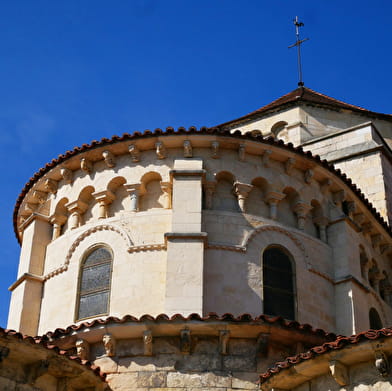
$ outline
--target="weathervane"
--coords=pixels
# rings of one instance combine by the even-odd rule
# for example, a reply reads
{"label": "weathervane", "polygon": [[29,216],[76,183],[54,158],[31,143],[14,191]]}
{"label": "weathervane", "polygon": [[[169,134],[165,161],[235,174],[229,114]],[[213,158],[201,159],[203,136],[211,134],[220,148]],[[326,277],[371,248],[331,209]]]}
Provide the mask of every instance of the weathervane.
{"label": "weathervane", "polygon": [[297,15],[293,22],[296,27],[296,41],[294,44],[289,46],[288,48],[291,48],[297,46],[298,75],[299,79],[298,86],[302,87],[303,85],[304,87],[304,83],[302,79],[302,74],[301,53],[301,44],[306,41],[310,39],[306,38],[302,40],[300,40],[299,31],[299,27],[305,26],[304,25],[304,24],[298,20],[298,16]]}

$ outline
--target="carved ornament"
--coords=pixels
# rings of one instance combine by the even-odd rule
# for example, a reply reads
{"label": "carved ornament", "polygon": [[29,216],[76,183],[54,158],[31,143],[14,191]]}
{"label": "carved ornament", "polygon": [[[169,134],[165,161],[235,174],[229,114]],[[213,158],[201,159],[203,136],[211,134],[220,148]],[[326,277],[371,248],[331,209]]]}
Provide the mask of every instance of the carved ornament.
{"label": "carved ornament", "polygon": [[111,357],[115,356],[116,352],[115,353],[116,345],[116,341],[114,337],[111,334],[107,333],[109,334],[105,334],[102,339],[105,351],[105,355],[109,357]]}
{"label": "carved ornament", "polygon": [[220,330],[219,333],[219,337],[220,353],[223,355],[227,355],[228,353],[229,343],[230,335],[230,331],[228,330]]}
{"label": "carved ornament", "polygon": [[348,385],[349,383],[349,379],[347,367],[340,362],[336,360],[332,360],[329,364],[330,371],[332,376],[337,383],[342,386]]}
{"label": "carved ornament", "polygon": [[246,155],[245,148],[245,144],[241,143],[240,145],[239,143],[238,156],[239,161],[245,161],[245,153]]}
{"label": "carved ornament", "polygon": [[220,157],[219,154],[219,143],[218,141],[214,141],[211,143],[212,153],[211,157],[214,159],[218,159]]}
{"label": "carved ornament", "polygon": [[45,190],[50,193],[55,194],[57,193],[58,186],[58,182],[52,179],[48,178],[44,181]]}
{"label": "carved ornament", "polygon": [[182,329],[180,333],[180,347],[181,353],[186,354],[190,354],[191,350],[191,334],[189,329]]}
{"label": "carved ornament", "polygon": [[153,352],[153,340],[152,333],[150,330],[146,330],[143,333],[144,356],[152,356]]}
{"label": "carved ornament", "polygon": [[115,157],[113,153],[108,150],[104,150],[106,151],[103,151],[102,155],[107,166],[107,167],[111,168],[115,167],[116,163],[115,161]]}
{"label": "carved ornament", "polygon": [[81,158],[80,162],[80,166],[81,170],[89,174],[92,172],[93,166],[92,162],[86,158]]}
{"label": "carved ornament", "polygon": [[261,156],[262,163],[264,166],[265,167],[269,167],[270,163],[270,157],[272,153],[272,151],[270,150],[265,150]]}
{"label": "carved ornament", "polygon": [[193,154],[191,142],[189,140],[185,140],[183,144],[184,152],[184,157],[187,158],[192,158]]}
{"label": "carved ornament", "polygon": [[285,163],[285,171],[288,175],[292,175],[291,174],[296,162],[296,159],[291,157],[290,159],[289,157]]}
{"label": "carved ornament", "polygon": [[76,345],[77,356],[82,360],[89,360],[89,357],[90,347],[88,342],[82,339],[78,339],[76,342],[75,347]]}
{"label": "carved ornament", "polygon": [[161,160],[166,158],[166,150],[163,143],[159,141],[155,143],[156,153],[158,159],[162,159]]}
{"label": "carved ornament", "polygon": [[64,181],[68,184],[70,184],[71,183],[73,178],[73,174],[72,170],[69,169],[65,167],[63,167],[60,169],[60,173]]}
{"label": "carved ornament", "polygon": [[136,146],[135,144],[131,144],[128,149],[131,156],[131,159],[133,163],[136,163],[140,161],[140,152]]}

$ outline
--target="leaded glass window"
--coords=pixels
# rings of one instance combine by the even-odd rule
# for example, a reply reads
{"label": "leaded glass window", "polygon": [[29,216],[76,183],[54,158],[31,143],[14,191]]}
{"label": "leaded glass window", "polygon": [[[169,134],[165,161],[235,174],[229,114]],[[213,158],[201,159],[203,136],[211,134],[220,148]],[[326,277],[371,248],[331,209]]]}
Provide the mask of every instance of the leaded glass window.
{"label": "leaded glass window", "polygon": [[265,250],[263,254],[263,293],[264,313],[270,315],[282,316],[284,318],[292,320],[295,319],[295,299],[294,276],[291,258],[289,254],[280,247],[270,247]]}
{"label": "leaded glass window", "polygon": [[112,253],[105,247],[97,247],[88,253],[81,266],[78,301],[77,319],[82,319],[109,313],[109,304],[110,288],[112,264]]}

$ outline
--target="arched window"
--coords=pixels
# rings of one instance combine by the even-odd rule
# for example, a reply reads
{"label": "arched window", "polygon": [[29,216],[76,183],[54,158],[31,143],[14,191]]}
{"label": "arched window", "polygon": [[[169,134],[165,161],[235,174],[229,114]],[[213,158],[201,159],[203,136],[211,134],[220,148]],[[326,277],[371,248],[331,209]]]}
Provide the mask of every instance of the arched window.
{"label": "arched window", "polygon": [[263,254],[263,293],[264,313],[270,315],[278,315],[291,320],[295,319],[295,298],[294,275],[292,259],[288,252],[282,248],[277,246],[273,246],[266,249]]}
{"label": "arched window", "polygon": [[369,318],[370,328],[376,330],[383,328],[381,320],[379,315],[375,308],[371,308],[369,312]]}
{"label": "arched window", "polygon": [[99,246],[89,251],[82,262],[79,281],[79,285],[77,309],[76,319],[78,320],[95,316],[108,314],[109,310],[109,303],[112,263],[112,253],[107,247]]}

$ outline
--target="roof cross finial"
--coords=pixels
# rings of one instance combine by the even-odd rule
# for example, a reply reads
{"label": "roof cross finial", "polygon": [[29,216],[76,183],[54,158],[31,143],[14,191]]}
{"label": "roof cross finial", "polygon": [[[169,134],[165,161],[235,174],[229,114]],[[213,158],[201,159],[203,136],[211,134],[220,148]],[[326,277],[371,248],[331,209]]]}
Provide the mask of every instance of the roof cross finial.
{"label": "roof cross finial", "polygon": [[293,22],[296,28],[296,42],[292,45],[291,45],[287,48],[291,48],[297,46],[297,53],[298,71],[298,75],[299,79],[298,86],[302,87],[303,85],[304,87],[304,83],[302,79],[302,74],[301,53],[301,44],[306,41],[310,38],[306,38],[302,40],[300,40],[299,31],[299,27],[305,26],[304,25],[304,24],[298,20],[298,16],[297,15]]}

